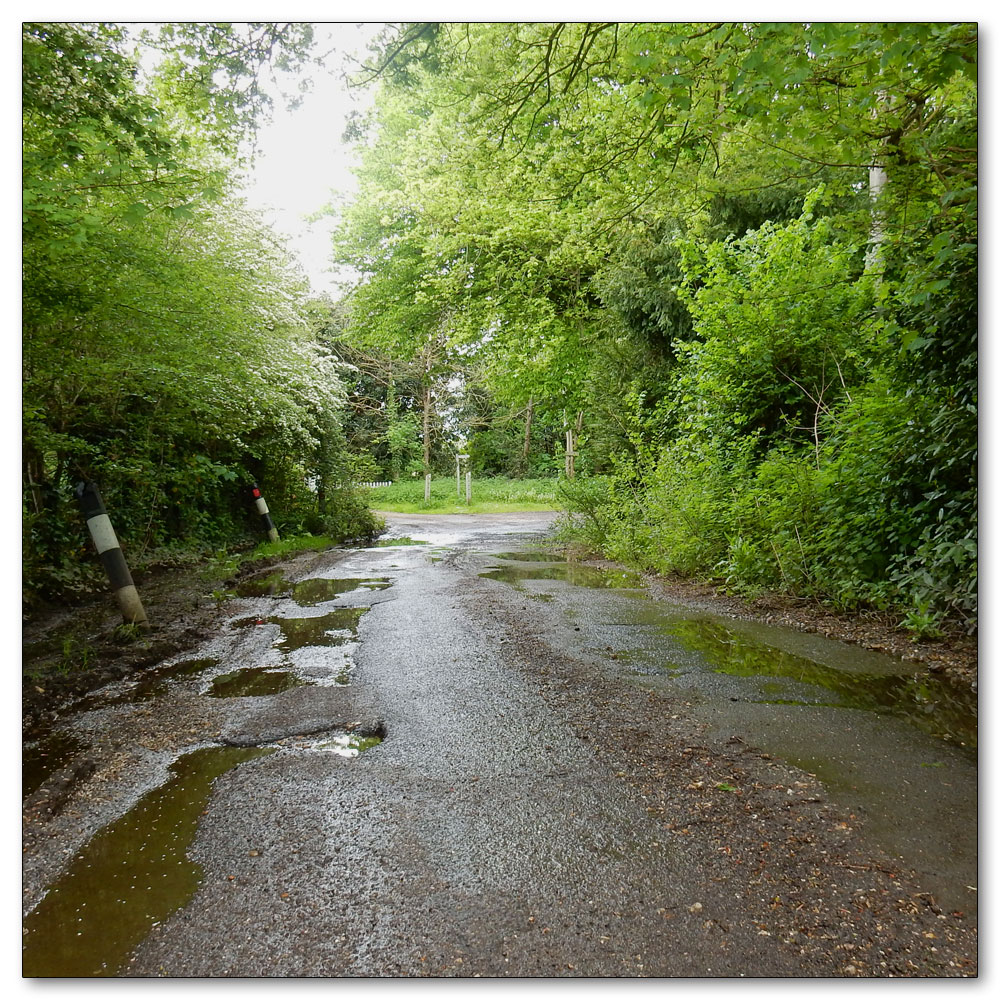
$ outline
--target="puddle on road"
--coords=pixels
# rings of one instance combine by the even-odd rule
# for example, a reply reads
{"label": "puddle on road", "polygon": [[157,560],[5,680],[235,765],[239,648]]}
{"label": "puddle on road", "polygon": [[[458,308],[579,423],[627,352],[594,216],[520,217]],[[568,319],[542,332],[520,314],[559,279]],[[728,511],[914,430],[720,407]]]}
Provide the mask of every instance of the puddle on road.
{"label": "puddle on road", "polygon": [[377,591],[385,589],[391,585],[390,579],[386,577],[360,579],[336,579],[314,578],[301,581],[292,588],[292,598],[298,604],[304,606],[312,606],[334,600],[347,593],[360,589],[368,591]]}
{"label": "puddle on road", "polygon": [[278,625],[282,633],[282,638],[274,644],[280,650],[288,652],[308,646],[327,646],[341,644],[356,638],[360,617],[370,609],[364,606],[354,608],[338,608],[322,616],[295,618],[268,617],[267,622]]}
{"label": "puddle on road", "polygon": [[565,582],[570,585],[594,589],[634,589],[643,586],[639,573],[614,569],[607,569],[576,563],[559,563],[554,565],[542,566],[505,566],[488,570],[479,574],[482,578],[499,580],[517,586],[526,581],[555,580]]}
{"label": "puddle on road", "polygon": [[216,677],[207,693],[209,697],[221,698],[244,697],[259,697],[277,694],[295,687],[309,685],[290,671],[263,667],[239,669]]}
{"label": "puddle on road", "polygon": [[510,561],[525,562],[534,562],[561,563],[565,561],[563,557],[550,552],[531,550],[522,552],[505,552],[492,554],[494,558]]}
{"label": "puddle on road", "polygon": [[144,796],[128,813],[99,831],[77,855],[69,868],[25,920],[22,975],[26,977],[92,977],[115,976],[134,948],[145,938],[154,924],[166,919],[193,896],[200,882],[201,868],[187,857],[186,851],[193,840],[199,818],[210,795],[213,780],[245,761],[273,752],[265,748],[210,748],[189,752],[172,765],[173,778]]}
{"label": "puddle on road", "polygon": [[[700,653],[711,670],[736,677],[766,679],[760,686],[760,695],[750,699],[781,704],[822,704],[900,717],[928,734],[974,748],[977,742],[976,695],[952,685],[945,677],[922,671],[890,658],[873,658],[860,653],[849,645],[840,650],[841,663],[821,663],[740,635],[731,627],[718,621],[692,619],[675,622],[664,627],[664,634],[678,638],[686,649]],[[868,664],[879,664],[883,670],[878,673],[864,671]],[[861,660],[862,671],[849,669],[854,660]]]}
{"label": "puddle on road", "polygon": [[276,646],[286,652],[309,646],[327,646],[341,644],[356,637],[359,619],[370,607],[336,608],[324,615],[292,618],[274,616],[268,617],[252,616],[231,621],[228,626],[232,629],[272,624],[279,626],[283,637],[275,642]]}
{"label": "puddle on road", "polygon": [[[335,600],[344,594],[360,589],[375,591],[385,589],[391,585],[391,580],[387,577],[359,578],[310,578],[294,584],[287,580],[280,571],[267,576],[245,581],[236,587],[235,592],[239,597],[290,597],[301,606],[310,606]],[[233,626],[250,623],[249,619],[241,619],[239,623],[233,622]]]}

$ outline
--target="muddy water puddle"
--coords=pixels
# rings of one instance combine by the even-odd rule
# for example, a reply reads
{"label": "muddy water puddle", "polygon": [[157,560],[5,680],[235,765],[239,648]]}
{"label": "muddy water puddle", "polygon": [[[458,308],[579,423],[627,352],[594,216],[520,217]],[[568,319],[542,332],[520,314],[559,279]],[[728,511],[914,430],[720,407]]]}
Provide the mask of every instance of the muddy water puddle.
{"label": "muddy water puddle", "polygon": [[[977,742],[976,695],[951,683],[946,677],[915,668],[905,662],[837,643],[813,644],[819,660],[771,645],[759,632],[755,635],[752,626],[741,628],[720,620],[695,618],[664,622],[658,630],[668,647],[675,640],[682,647],[676,663],[646,653],[647,667],[680,677],[709,671],[735,679],[732,696],[765,703],[838,707],[894,716],[931,735],[973,750]],[[632,662],[640,666],[644,658],[641,652],[632,654]]]}
{"label": "muddy water puddle", "polygon": [[260,597],[290,597],[298,604],[305,607],[333,601],[356,590],[369,591],[383,590],[391,585],[391,580],[387,577],[353,578],[310,578],[294,584],[287,580],[282,573],[276,572],[266,576],[244,581],[235,588],[236,596],[249,598]]}
{"label": "muddy water puddle", "polygon": [[215,677],[207,693],[209,697],[221,698],[244,697],[259,697],[277,694],[295,687],[309,684],[290,671],[263,667],[240,669]]}
{"label": "muddy water puddle", "polygon": [[[532,553],[526,553],[530,562],[545,562],[545,565],[507,565],[482,572],[480,576],[487,579],[494,579],[518,586],[530,581],[560,581],[570,585],[594,589],[632,589],[642,587],[640,574],[627,571],[599,568],[579,563],[567,562],[556,563],[538,558]],[[511,559],[513,554],[506,554],[500,558]]]}
{"label": "muddy water puddle", "polygon": [[185,904],[197,890],[202,869],[186,855],[195,834],[198,820],[207,803],[214,779],[242,763],[273,750],[211,747],[196,750],[179,758],[171,767],[172,777],[163,785],[146,794],[128,813],[99,831],[75,857],[66,871],[24,921],[23,970],[24,977],[87,977],[116,976],[130,953],[157,923]]}
{"label": "muddy water puddle", "polygon": [[276,647],[286,653],[309,646],[330,646],[350,641],[356,637],[360,618],[369,609],[365,607],[357,608],[340,608],[321,616],[294,618],[269,618],[267,621],[278,626],[282,634],[280,639],[275,642]]}
{"label": "muddy water puddle", "polygon": [[23,923],[23,975],[27,977],[114,977],[122,973],[129,956],[154,927],[191,900],[201,882],[202,870],[187,854],[209,800],[214,780],[245,762],[276,752],[326,753],[354,760],[383,741],[384,733],[338,730],[312,736],[289,737],[260,747],[204,747],[182,755],[171,766],[169,780],[145,794],[131,810],[99,831],[74,857],[69,866]]}

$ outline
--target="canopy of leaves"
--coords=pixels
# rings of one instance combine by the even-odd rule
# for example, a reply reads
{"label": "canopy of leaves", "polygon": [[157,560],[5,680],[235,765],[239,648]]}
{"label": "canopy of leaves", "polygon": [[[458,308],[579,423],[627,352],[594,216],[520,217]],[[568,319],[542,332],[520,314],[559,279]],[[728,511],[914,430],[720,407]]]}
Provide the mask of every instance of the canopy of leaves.
{"label": "canopy of leaves", "polygon": [[[596,541],[622,558],[728,580],[733,587],[780,586],[842,603],[905,607],[924,623],[947,613],[972,618],[975,599],[975,250],[977,242],[977,32],[964,23],[545,23],[401,24],[383,34],[362,77],[381,83],[371,118],[351,127],[360,150],[360,195],[346,211],[334,251],[359,270],[347,338],[411,359],[434,338],[467,359],[499,413],[545,412],[569,425],[582,412],[590,468],[609,474],[605,503],[585,502]],[[868,192],[871,171],[884,171],[888,184]]]}

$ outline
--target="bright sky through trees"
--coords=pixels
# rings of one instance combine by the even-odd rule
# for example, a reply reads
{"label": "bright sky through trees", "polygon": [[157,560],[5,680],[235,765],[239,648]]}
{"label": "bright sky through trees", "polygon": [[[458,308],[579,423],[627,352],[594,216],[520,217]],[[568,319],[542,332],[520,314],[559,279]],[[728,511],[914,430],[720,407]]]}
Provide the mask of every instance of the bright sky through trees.
{"label": "bright sky through trees", "polygon": [[[330,214],[314,222],[306,221],[338,195],[354,190],[357,184],[350,170],[351,149],[342,139],[346,118],[353,111],[363,111],[370,101],[370,94],[349,90],[344,77],[364,54],[368,40],[382,27],[380,23],[316,23],[315,53],[324,57],[325,65],[310,69],[311,86],[298,108],[289,111],[282,100],[276,100],[272,121],[260,129],[258,155],[246,191],[252,206],[266,210],[265,218],[282,234],[288,236],[315,293],[336,294],[337,277],[330,265],[330,232],[337,220]],[[296,90],[298,81],[287,77],[281,81],[289,92]]]}

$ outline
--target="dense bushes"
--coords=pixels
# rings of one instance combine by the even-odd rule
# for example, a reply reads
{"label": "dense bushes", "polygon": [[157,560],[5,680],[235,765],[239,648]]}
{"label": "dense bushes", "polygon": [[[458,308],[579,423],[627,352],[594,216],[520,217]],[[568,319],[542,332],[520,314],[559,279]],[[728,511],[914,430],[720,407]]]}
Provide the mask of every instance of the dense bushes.
{"label": "dense bushes", "polygon": [[258,524],[247,490],[256,479],[269,498],[279,530],[298,531],[311,525],[338,538],[370,529],[361,500],[347,490],[338,413],[344,399],[337,365],[313,343],[300,311],[303,287],[273,234],[233,196],[234,168],[225,155],[234,135],[216,135],[182,97],[163,82],[153,96],[139,92],[123,31],[108,25],[26,25],[24,29],[23,430],[24,593],[28,602],[80,593],[101,577],[72,495],[78,480],[97,481],[132,563],[197,548],[214,548],[257,534]]}
{"label": "dense bushes", "polygon": [[[954,257],[949,278],[915,301],[909,281],[890,289],[892,314],[910,320],[887,328],[873,302],[887,295],[860,266],[861,250],[831,243],[829,224],[802,219],[712,247],[687,270],[695,337],[681,344],[670,391],[652,419],[633,410],[633,423],[647,452],[606,481],[596,501],[594,489],[571,492],[572,507],[583,514],[591,539],[616,557],[659,571],[711,577],[742,593],[765,588],[812,596],[846,609],[867,606],[900,610],[913,630],[932,635],[946,617],[975,628],[977,587],[976,398],[971,254]],[[782,289],[794,289],[794,306],[778,305]]]}

